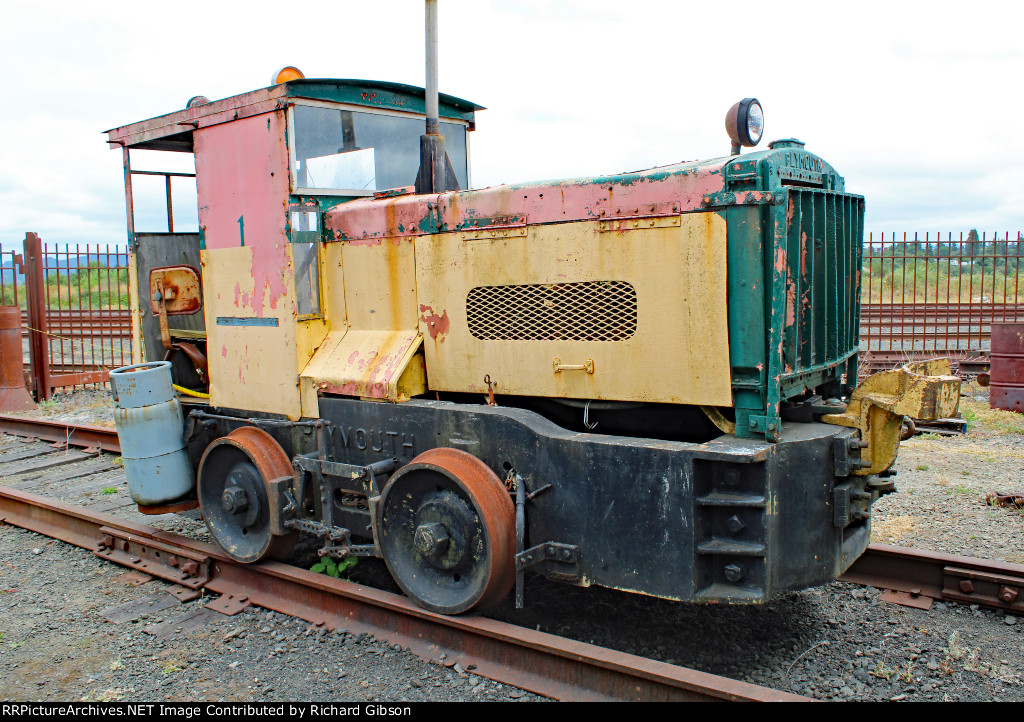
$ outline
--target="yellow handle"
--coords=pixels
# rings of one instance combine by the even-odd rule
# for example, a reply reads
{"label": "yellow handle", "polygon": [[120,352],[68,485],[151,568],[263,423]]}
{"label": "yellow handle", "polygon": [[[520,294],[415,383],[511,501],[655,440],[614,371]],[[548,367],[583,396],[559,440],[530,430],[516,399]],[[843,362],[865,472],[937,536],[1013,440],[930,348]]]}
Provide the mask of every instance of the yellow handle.
{"label": "yellow handle", "polygon": [[577,370],[581,371],[585,371],[589,374],[594,374],[594,363],[592,359],[587,359],[584,364],[563,364],[560,358],[555,358],[553,364],[554,372],[559,373],[563,371]]}

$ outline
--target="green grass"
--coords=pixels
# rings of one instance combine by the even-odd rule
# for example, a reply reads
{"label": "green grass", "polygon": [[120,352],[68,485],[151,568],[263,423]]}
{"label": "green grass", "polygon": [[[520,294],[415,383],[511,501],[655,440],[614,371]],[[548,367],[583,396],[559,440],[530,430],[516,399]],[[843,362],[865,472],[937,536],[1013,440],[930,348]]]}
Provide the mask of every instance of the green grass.
{"label": "green grass", "polygon": [[969,430],[986,431],[1002,433],[1024,434],[1024,414],[1020,414],[1010,411],[989,408],[988,404],[966,397],[961,397],[960,406],[960,414],[968,423]]}
{"label": "green grass", "polygon": [[[50,308],[71,309],[83,308],[88,309],[129,308],[128,269],[119,267],[110,268],[97,261],[92,261],[83,270],[51,269],[46,272],[45,280],[47,303]],[[13,284],[5,284],[1,294],[3,305],[18,305],[26,309],[27,294],[24,283],[19,283],[16,288],[18,304],[14,303],[15,291]]]}
{"label": "green grass", "polygon": [[101,492],[106,495],[115,494],[119,491],[117,488],[113,486],[109,487],[105,487]]}

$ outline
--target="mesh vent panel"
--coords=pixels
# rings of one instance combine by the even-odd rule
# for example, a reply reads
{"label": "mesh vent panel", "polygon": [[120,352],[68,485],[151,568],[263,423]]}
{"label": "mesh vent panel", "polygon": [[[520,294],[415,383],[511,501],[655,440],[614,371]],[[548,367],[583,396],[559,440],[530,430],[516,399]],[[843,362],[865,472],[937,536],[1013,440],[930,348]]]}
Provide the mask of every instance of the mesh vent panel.
{"label": "mesh vent panel", "polygon": [[622,341],[634,335],[637,325],[637,299],[634,287],[625,281],[592,281],[575,283],[488,286],[472,288],[467,297],[467,316],[470,333],[479,340],[511,340],[534,341],[562,340],[579,341]]}

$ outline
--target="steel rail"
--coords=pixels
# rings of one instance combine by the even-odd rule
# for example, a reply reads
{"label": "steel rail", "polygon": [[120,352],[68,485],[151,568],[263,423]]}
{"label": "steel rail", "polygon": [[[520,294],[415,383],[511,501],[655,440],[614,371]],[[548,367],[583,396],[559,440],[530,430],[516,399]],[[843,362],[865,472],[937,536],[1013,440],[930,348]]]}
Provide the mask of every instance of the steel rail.
{"label": "steel rail", "polygon": [[901,595],[891,600],[911,606],[922,606],[913,601],[926,599],[966,604],[976,604],[1018,615],[1024,615],[1024,565],[1000,561],[954,555],[925,550],[871,543],[867,549],[839,579],[842,581],[894,591]]}
{"label": "steel rail", "polygon": [[[585,701],[808,701],[803,697],[660,662],[477,616],[449,617],[428,612],[397,595],[274,562],[246,565],[234,562],[215,547],[148,526],[21,491],[0,487],[0,521],[92,550],[99,556],[184,585],[193,573],[209,576],[202,584],[192,577],[195,586],[331,628],[343,628],[352,633],[367,633],[401,646],[424,659],[473,669],[474,673],[555,699]],[[156,559],[158,550],[169,564]]]}
{"label": "steel rail", "polygon": [[116,430],[92,425],[69,423],[42,419],[0,414],[0,432],[25,437],[34,437],[45,441],[64,442],[71,446],[94,447],[110,452],[120,454],[120,445]]}

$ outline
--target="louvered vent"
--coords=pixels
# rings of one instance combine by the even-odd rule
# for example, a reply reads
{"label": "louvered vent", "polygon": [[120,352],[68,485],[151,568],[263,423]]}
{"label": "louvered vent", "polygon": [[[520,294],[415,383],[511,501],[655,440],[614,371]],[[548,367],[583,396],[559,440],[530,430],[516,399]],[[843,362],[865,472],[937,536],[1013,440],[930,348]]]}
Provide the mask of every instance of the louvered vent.
{"label": "louvered vent", "polygon": [[635,288],[625,281],[592,281],[575,283],[486,286],[472,288],[467,297],[467,320],[472,337],[482,340],[548,341],[553,340],[586,341],[620,341],[633,337],[637,327],[637,300]]}

